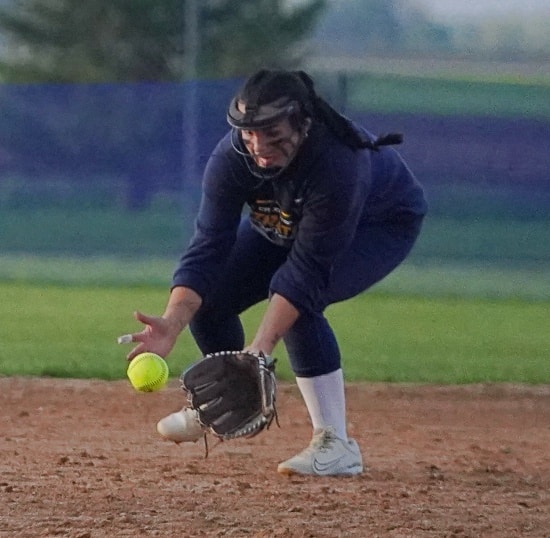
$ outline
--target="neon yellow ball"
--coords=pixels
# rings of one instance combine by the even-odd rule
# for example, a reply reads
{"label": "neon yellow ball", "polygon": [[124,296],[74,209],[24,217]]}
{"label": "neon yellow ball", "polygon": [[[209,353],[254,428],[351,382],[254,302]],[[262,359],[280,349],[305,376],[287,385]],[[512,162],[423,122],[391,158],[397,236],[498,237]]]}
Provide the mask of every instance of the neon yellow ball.
{"label": "neon yellow ball", "polygon": [[127,370],[127,375],[131,384],[137,391],[146,392],[152,392],[160,390],[167,382],[169,375],[169,369],[165,360],[157,354],[146,352],[135,357],[130,363]]}

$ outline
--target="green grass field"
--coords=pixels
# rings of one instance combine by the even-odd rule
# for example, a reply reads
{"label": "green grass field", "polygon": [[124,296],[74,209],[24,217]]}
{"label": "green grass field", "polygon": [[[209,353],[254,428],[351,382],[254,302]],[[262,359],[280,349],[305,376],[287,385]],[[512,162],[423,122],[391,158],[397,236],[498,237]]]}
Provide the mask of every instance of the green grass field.
{"label": "green grass field", "polygon": [[[550,360],[548,362],[550,302],[489,298],[484,299],[446,296],[419,296],[385,292],[376,289],[348,302],[332,306],[327,313],[339,337],[348,380],[424,383],[520,382],[537,384],[550,382]],[[0,311],[3,344],[0,350],[0,374],[117,379],[125,376],[127,347],[116,345],[117,335],[136,330],[138,326],[131,315],[137,309],[153,314],[161,313],[167,294],[167,288],[156,286],[104,286],[90,285],[68,286],[22,282],[3,282],[0,287],[4,307]],[[200,356],[188,333],[184,333],[170,359],[172,374],[177,376],[185,366]],[[249,335],[256,328],[264,305],[259,305],[242,316]],[[280,359],[278,372],[281,378],[291,378],[284,347],[280,346],[276,354]]]}

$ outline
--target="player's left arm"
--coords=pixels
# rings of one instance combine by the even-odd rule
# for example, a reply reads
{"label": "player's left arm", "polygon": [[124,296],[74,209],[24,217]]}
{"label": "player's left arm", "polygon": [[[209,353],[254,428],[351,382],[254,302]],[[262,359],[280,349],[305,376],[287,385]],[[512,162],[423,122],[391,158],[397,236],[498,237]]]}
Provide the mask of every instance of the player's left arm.
{"label": "player's left arm", "polygon": [[355,171],[353,167],[347,173],[341,174],[340,182],[326,181],[325,187],[311,193],[308,201],[305,205],[304,219],[300,223],[297,238],[286,263],[278,272],[266,310],[254,339],[247,349],[254,352],[262,352],[270,356],[274,348],[296,321],[302,308],[312,308],[319,290],[325,285],[334,260],[338,253],[347,247],[352,238],[361,213],[364,185],[360,184],[355,177]]}
{"label": "player's left arm", "polygon": [[350,162],[336,170],[328,163],[323,176],[319,173],[317,181],[304,196],[303,214],[294,243],[285,262],[276,272],[271,282],[270,289],[271,293],[283,296],[299,311],[318,311],[324,307],[323,291],[328,284],[335,259],[349,247],[356,232],[357,226],[362,216],[368,186],[358,176],[357,163]]}
{"label": "player's left arm", "polygon": [[289,301],[281,295],[275,293],[271,297],[259,327],[251,344],[245,350],[257,353],[261,352],[270,357],[276,345],[296,321],[299,315],[298,309]]}

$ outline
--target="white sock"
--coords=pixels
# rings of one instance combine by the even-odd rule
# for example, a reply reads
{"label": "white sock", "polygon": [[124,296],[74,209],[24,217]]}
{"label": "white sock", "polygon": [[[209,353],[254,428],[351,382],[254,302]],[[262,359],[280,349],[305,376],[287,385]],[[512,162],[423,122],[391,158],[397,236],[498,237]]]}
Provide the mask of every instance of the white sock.
{"label": "white sock", "polygon": [[313,429],[323,429],[329,426],[333,427],[337,436],[343,440],[347,440],[346,416],[346,407],[343,372],[341,368],[335,371],[324,375],[306,378],[302,377],[296,377],[296,381],[303,398],[312,422]]}

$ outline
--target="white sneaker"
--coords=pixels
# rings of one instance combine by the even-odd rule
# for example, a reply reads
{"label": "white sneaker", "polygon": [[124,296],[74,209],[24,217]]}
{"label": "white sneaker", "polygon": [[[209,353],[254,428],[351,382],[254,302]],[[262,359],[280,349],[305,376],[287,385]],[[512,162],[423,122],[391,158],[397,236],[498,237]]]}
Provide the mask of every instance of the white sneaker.
{"label": "white sneaker", "polygon": [[188,442],[195,442],[204,436],[205,432],[198,420],[197,412],[190,408],[184,408],[179,411],[166,416],[157,423],[157,431],[162,437],[175,443]]}
{"label": "white sneaker", "polygon": [[363,470],[362,456],[356,441],[352,439],[345,441],[337,437],[333,429],[329,427],[315,432],[309,446],[297,455],[279,464],[277,471],[281,474],[289,475],[296,474],[331,476],[347,476],[360,474]]}

